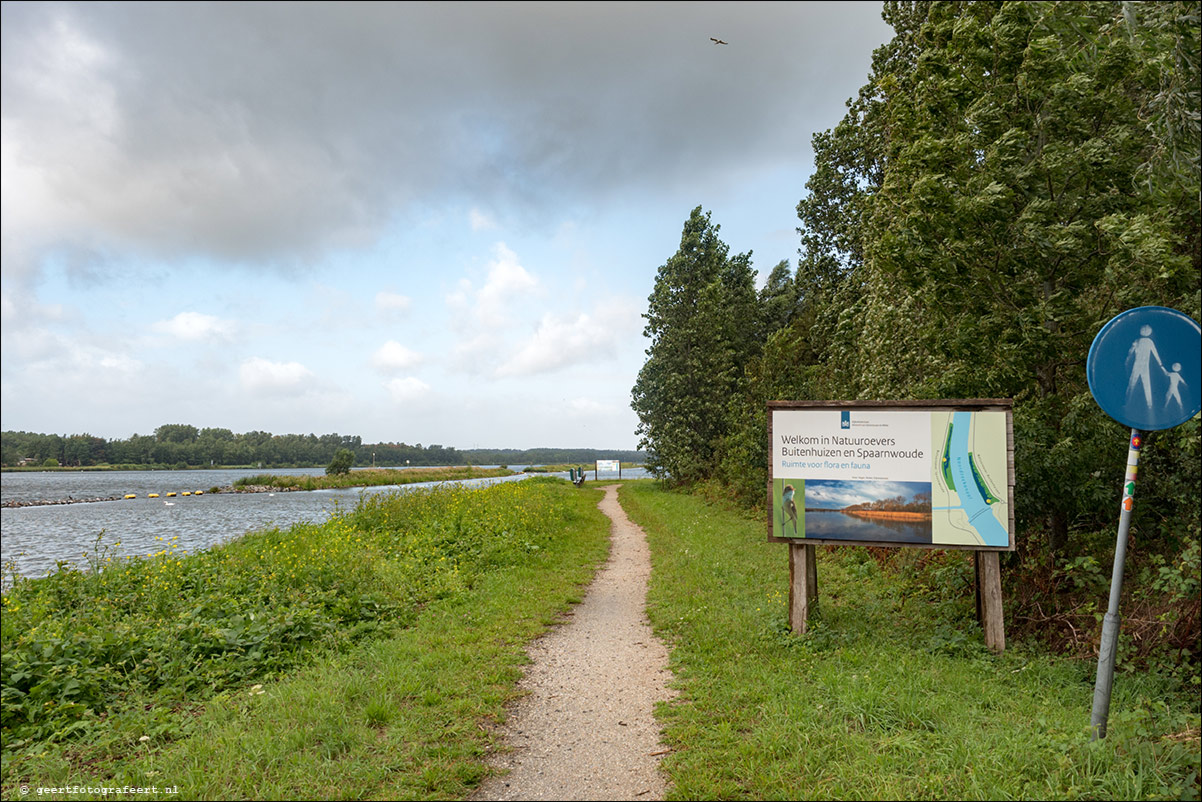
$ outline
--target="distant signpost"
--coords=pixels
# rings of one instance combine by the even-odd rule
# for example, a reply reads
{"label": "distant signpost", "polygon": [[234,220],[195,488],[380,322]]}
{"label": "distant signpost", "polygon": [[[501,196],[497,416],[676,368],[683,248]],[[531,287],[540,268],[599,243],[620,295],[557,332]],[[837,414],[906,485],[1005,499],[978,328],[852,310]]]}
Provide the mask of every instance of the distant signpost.
{"label": "distant signpost", "polygon": [[1087,376],[1090,390],[1100,407],[1115,420],[1131,429],[1126,472],[1124,478],[1108,610],[1103,620],[1091,724],[1095,740],[1106,735],[1120,619],[1119,604],[1127,543],[1140,455],[1146,431],[1169,429],[1190,420],[1202,409],[1202,329],[1197,321],[1175,310],[1153,305],[1128,310],[1112,318],[1097,334],[1087,357]]}
{"label": "distant signpost", "polygon": [[599,476],[600,472],[617,472],[621,479],[621,464],[620,460],[595,460],[595,479]]}

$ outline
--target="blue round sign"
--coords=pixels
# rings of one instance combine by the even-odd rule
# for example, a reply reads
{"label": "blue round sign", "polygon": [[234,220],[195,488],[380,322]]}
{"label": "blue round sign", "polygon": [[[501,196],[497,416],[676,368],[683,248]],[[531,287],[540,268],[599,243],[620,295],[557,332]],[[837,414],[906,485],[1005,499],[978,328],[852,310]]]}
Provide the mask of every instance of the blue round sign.
{"label": "blue round sign", "polygon": [[1095,400],[1108,415],[1130,428],[1142,430],[1159,430],[1171,428],[1187,421],[1197,414],[1202,406],[1202,327],[1186,314],[1164,307],[1148,306],[1128,310],[1112,318],[1097,334],[1090,349],[1087,362],[1088,383]]}

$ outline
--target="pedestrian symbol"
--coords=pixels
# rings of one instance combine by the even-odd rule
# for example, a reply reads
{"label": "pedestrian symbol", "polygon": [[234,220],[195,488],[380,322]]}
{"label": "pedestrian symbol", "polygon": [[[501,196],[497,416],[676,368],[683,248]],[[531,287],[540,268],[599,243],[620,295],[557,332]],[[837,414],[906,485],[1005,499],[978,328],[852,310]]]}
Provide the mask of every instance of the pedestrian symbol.
{"label": "pedestrian symbol", "polygon": [[1155,430],[1171,428],[1188,420],[1198,413],[1202,378],[1202,330],[1197,322],[1180,312],[1162,307],[1141,307],[1121,313],[1106,324],[1097,335],[1090,350],[1087,363],[1087,375],[1091,392],[1104,411],[1117,421],[1134,429]]}

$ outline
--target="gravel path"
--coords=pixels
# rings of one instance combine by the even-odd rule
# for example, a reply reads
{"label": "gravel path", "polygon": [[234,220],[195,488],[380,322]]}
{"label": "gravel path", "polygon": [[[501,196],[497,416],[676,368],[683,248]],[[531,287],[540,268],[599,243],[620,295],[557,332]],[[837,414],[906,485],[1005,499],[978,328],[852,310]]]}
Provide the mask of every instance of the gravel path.
{"label": "gravel path", "polygon": [[471,800],[662,800],[666,785],[657,766],[664,751],[652,710],[657,701],[670,699],[667,649],[653,634],[645,614],[646,587],[651,568],[644,532],[629,520],[617,502],[617,486],[608,486],[599,507],[612,519],[610,557],[566,622],[532,644],[527,650],[532,662],[518,688],[529,693],[512,706],[500,731],[506,748],[493,755],[492,767],[510,772],[486,778]]}

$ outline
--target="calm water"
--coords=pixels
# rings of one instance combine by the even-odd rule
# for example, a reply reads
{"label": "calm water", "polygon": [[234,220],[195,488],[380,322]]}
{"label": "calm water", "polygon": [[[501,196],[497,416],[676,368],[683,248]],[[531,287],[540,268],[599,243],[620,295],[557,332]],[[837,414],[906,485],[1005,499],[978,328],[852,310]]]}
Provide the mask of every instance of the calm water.
{"label": "calm water", "polygon": [[806,509],[805,514],[805,532],[808,537],[866,541],[884,541],[926,543],[932,543],[932,530],[930,519],[923,522],[895,520],[857,516],[834,510],[816,510]]}
{"label": "calm water", "polygon": [[[239,494],[208,494],[209,488],[231,485],[236,479],[268,472],[287,475],[324,475],[324,468],[255,470],[0,473],[3,501],[55,500],[137,495],[136,499],[41,506],[0,508],[0,548],[6,578],[14,567],[22,576],[42,576],[54,570],[59,560],[85,566],[84,554],[93,552],[98,535],[103,531],[103,543],[108,545],[112,556],[146,555],[159,551],[173,536],[180,547],[190,553],[227,541],[253,530],[287,526],[301,521],[322,522],[336,509],[352,509],[361,495],[402,491],[431,486],[427,484],[322,491]],[[477,485],[525,479],[525,474],[507,478],[467,480],[462,484]],[[206,494],[166,498],[165,493],[204,490]],[[640,470],[623,469],[623,479],[646,475]],[[147,499],[147,493],[160,493],[159,499]]]}

